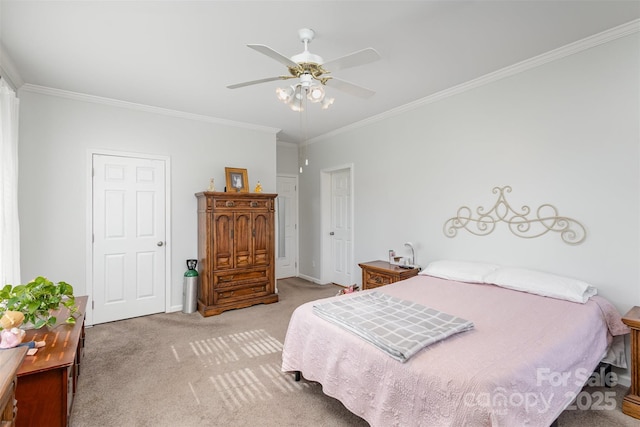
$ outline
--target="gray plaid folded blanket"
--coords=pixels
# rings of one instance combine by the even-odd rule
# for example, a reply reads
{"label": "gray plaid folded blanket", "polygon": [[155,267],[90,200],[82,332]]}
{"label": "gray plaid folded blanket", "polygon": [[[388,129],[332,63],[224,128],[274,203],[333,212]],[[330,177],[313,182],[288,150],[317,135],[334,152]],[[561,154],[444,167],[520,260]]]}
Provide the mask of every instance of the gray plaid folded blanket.
{"label": "gray plaid folded blanket", "polygon": [[404,363],[412,356],[423,348],[457,333],[472,329],[475,325],[471,322],[410,301],[404,300],[375,291],[373,292],[364,292],[358,295],[336,299],[328,302],[314,304],[313,309],[315,314],[350,331],[384,351],[395,359]]}

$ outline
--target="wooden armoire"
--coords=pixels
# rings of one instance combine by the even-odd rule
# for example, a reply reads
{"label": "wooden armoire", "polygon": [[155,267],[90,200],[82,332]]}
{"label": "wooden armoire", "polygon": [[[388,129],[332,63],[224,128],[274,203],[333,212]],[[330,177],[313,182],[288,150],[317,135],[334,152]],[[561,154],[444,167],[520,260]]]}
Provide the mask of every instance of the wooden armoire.
{"label": "wooden armoire", "polygon": [[241,308],[262,303],[273,303],[278,301],[278,296],[275,292],[275,265],[274,206],[276,194],[252,193],[202,192],[196,194],[198,210],[198,257],[199,261],[198,310],[203,316],[217,315],[226,310]]}

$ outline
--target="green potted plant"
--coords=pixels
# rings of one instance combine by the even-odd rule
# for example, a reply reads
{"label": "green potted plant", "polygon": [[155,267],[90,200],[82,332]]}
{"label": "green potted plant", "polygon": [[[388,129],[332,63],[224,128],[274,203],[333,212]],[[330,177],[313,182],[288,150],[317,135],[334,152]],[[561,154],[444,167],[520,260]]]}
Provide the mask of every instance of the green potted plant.
{"label": "green potted plant", "polygon": [[73,287],[65,282],[54,283],[44,277],[38,277],[26,284],[13,286],[9,284],[5,285],[0,292],[0,317],[7,311],[18,311],[24,314],[24,324],[32,324],[36,330],[44,326],[52,327],[58,322],[54,312],[65,306],[69,311],[69,315],[65,322],[69,324],[75,324],[74,314],[78,311],[73,293]]}

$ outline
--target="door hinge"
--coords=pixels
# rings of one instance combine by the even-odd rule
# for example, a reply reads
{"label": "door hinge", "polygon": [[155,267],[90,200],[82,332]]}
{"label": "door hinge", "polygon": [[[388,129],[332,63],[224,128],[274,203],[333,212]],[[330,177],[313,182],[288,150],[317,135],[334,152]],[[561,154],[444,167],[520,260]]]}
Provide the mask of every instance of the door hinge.
{"label": "door hinge", "polygon": [[96,301],[92,300],[92,311],[95,307],[95,302]]}

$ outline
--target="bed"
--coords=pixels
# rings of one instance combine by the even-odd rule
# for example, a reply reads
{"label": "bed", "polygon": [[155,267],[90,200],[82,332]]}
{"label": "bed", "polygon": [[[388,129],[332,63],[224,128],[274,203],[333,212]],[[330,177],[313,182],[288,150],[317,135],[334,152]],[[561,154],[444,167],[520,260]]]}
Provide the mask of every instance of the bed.
{"label": "bed", "polygon": [[[284,343],[282,371],[299,372],[307,380],[320,382],[324,393],[341,401],[348,409],[374,426],[549,426],[574,399],[604,357],[611,358],[612,338],[629,332],[610,303],[592,292],[584,297],[584,303],[507,288],[508,284],[473,283],[423,274],[383,287],[308,303],[298,307],[292,315]],[[367,292],[376,292],[418,303],[473,322],[473,329],[458,333],[424,348],[402,363],[351,332],[314,314],[314,306],[323,301],[352,298]]]}

